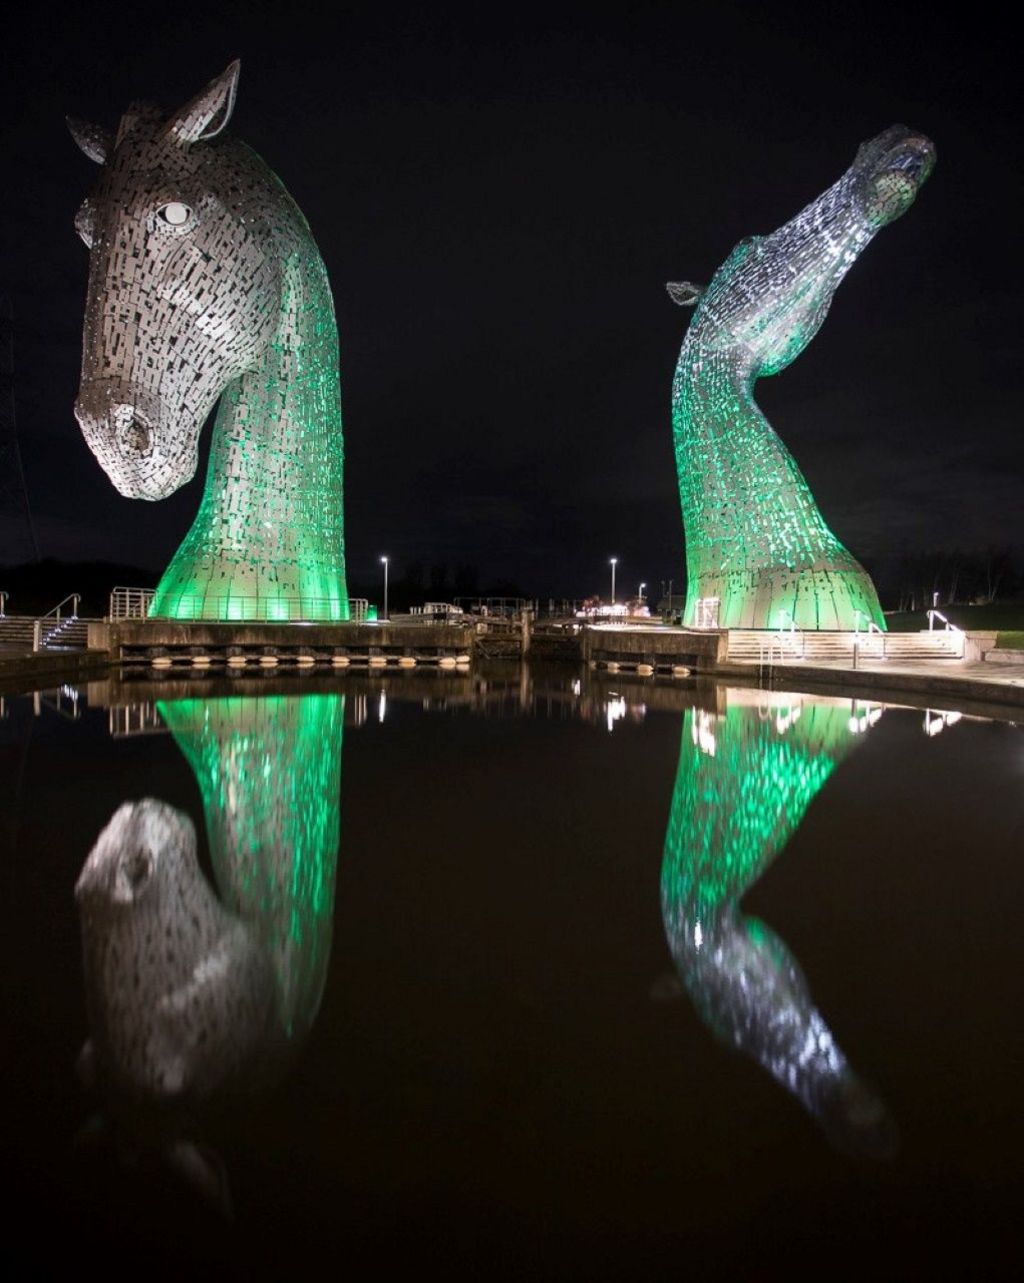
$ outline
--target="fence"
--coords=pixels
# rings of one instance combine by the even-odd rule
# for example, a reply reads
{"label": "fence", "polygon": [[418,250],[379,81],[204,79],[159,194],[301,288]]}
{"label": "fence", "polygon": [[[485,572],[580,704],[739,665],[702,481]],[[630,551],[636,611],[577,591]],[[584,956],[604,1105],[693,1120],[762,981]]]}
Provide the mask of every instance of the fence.
{"label": "fence", "polygon": [[[298,596],[183,594],[166,602],[166,609],[159,617],[181,621],[296,622],[336,622],[344,620],[363,621],[373,617],[367,599],[351,598],[346,613],[344,601],[339,596],[327,597]],[[154,597],[154,590],[115,586],[110,597],[110,620],[147,619]]]}
{"label": "fence", "polygon": [[111,620],[143,619],[147,617],[149,606],[154,595],[153,590],[124,587],[116,587],[111,591],[109,614]]}

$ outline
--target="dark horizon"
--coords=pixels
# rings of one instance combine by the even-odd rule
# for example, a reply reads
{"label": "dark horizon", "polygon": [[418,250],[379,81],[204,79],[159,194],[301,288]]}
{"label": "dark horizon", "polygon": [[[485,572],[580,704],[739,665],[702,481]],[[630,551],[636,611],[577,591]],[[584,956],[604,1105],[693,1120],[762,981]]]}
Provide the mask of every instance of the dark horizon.
{"label": "dark horizon", "polygon": [[[238,55],[243,69],[232,131],[267,159],[305,213],[329,270],[340,328],[349,575],[354,589],[377,581],[380,554],[388,554],[396,582],[411,565],[477,566],[480,584],[511,582],[540,597],[607,593],[609,556],[618,556],[619,596],[683,578],[684,561],[669,412],[671,377],[689,315],[667,300],[665,280],[708,280],[739,238],[779,227],[844,171],[861,142],[895,121],[923,130],[936,142],[939,165],[910,212],[880,233],[842,284],[822,331],[792,368],[756,389],[767,417],[800,464],[832,529],[868,565],[938,548],[1020,547],[1024,470],[1011,394],[1020,283],[1016,228],[1020,181],[1010,45],[945,17],[791,5],[785,10],[633,7],[628,22],[558,7],[497,17],[351,9],[329,21],[232,5],[210,12],[163,11],[126,30],[121,8],[99,5],[56,22],[23,17],[8,43],[4,84],[5,156],[14,196],[4,208],[0,285],[15,307],[15,382],[20,444],[43,556],[165,566],[196,512],[205,472],[160,505],[121,499],[88,451],[73,416],[88,256],[71,223],[96,174],[65,131],[65,113],[112,126],[135,97],[177,107]],[[0,564],[23,560],[12,526]]]}

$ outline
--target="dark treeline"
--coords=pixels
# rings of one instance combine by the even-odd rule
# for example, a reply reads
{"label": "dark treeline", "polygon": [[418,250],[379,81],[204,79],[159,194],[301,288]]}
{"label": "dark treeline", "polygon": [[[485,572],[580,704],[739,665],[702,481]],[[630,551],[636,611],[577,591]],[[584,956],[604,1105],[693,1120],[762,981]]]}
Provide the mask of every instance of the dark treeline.
{"label": "dark treeline", "polygon": [[925,610],[933,606],[960,605],[987,605],[999,600],[1014,600],[1024,596],[1024,559],[1016,548],[1004,544],[973,551],[957,548],[926,551],[907,551],[864,563],[876,585],[884,609],[903,611]]}
{"label": "dark treeline", "polygon": [[74,592],[81,595],[78,613],[85,617],[99,618],[108,614],[110,593],[117,586],[149,588],[155,587],[158,576],[151,571],[132,565],[99,561],[64,561],[53,558],[45,558],[40,561],[11,566],[0,566],[0,592],[7,593],[6,612],[20,615],[40,615],[55,607],[61,600]]}
{"label": "dark treeline", "polygon": [[[885,611],[923,611],[932,606],[987,605],[997,601],[1012,602],[1024,599],[1024,554],[1006,544],[978,550],[942,549],[903,552],[863,562],[875,582]],[[66,561],[50,558],[0,568],[0,592],[7,592],[7,613],[36,615],[49,610],[70,593],[81,593],[80,614],[95,617],[106,615],[113,586],[154,588],[159,575],[138,566],[100,561]],[[533,597],[530,587],[507,579],[488,579],[474,563],[390,564],[389,610],[401,612],[427,601],[453,602],[456,598]],[[383,604],[383,570],[371,581],[350,580],[350,595]],[[685,582],[674,583],[673,604],[685,601]]]}

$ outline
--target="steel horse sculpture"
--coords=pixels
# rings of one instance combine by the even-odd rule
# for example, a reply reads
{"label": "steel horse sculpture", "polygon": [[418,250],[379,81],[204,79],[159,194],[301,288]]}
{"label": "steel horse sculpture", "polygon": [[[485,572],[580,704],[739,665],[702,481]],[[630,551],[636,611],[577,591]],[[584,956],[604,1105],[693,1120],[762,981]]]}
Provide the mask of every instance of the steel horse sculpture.
{"label": "steel horse sculpture", "polygon": [[795,461],[758,408],[752,390],[757,379],[780,372],[802,352],[821,326],[837,286],[879,229],[905,213],[934,166],[935,152],[929,139],[896,125],[861,146],[852,165],[834,185],[777,232],[740,241],[704,291],[686,282],[667,286],[675,303],[698,306],[682,346],[673,384],[673,433],[686,544],[688,588],[683,624],[716,623],[722,627],[765,629],[795,624],[803,629],[855,629],[870,622],[885,628],[875,588],[864,570],[828,528]]}
{"label": "steel horse sculpture", "polygon": [[114,135],[76,120],[67,122],[79,147],[103,168],[98,184],[77,213],[76,228],[91,251],[81,383],[75,411],[87,443],[120,493],[155,501],[171,494],[195,475],[201,426],[220,397],[205,489],[196,519],[159,584],[150,615],[183,619],[348,619],[343,532],[343,452],[336,320],[326,272],[308,225],[282,184],[253,150],[224,133],[234,107],[240,65],[236,62],[169,118],[152,104],[131,104]]}

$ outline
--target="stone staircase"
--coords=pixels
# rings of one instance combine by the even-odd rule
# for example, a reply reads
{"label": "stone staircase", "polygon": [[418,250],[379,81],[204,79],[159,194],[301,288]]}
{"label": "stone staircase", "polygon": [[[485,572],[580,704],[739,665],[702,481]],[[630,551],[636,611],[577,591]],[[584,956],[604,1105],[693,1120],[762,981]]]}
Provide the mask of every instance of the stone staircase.
{"label": "stone staircase", "polygon": [[42,644],[45,649],[83,649],[87,648],[88,630],[88,621],[77,616],[71,616],[52,626],[43,628]]}
{"label": "stone staircase", "polygon": [[[44,618],[42,622],[41,645],[44,650],[83,650],[87,648],[88,620],[76,616],[69,616],[59,622]],[[30,616],[0,616],[0,645],[17,647],[27,650],[33,650],[34,627],[36,619]]]}
{"label": "stone staircase", "polygon": [[33,645],[34,618],[26,616],[0,616],[0,644],[7,646],[16,646],[31,650]]}
{"label": "stone staircase", "polygon": [[810,631],[728,630],[728,661],[743,663],[784,663],[799,660],[852,664],[856,643],[858,661],[887,660],[908,662],[962,659],[965,636],[962,632],[946,629],[913,633],[861,633],[833,631]]}

